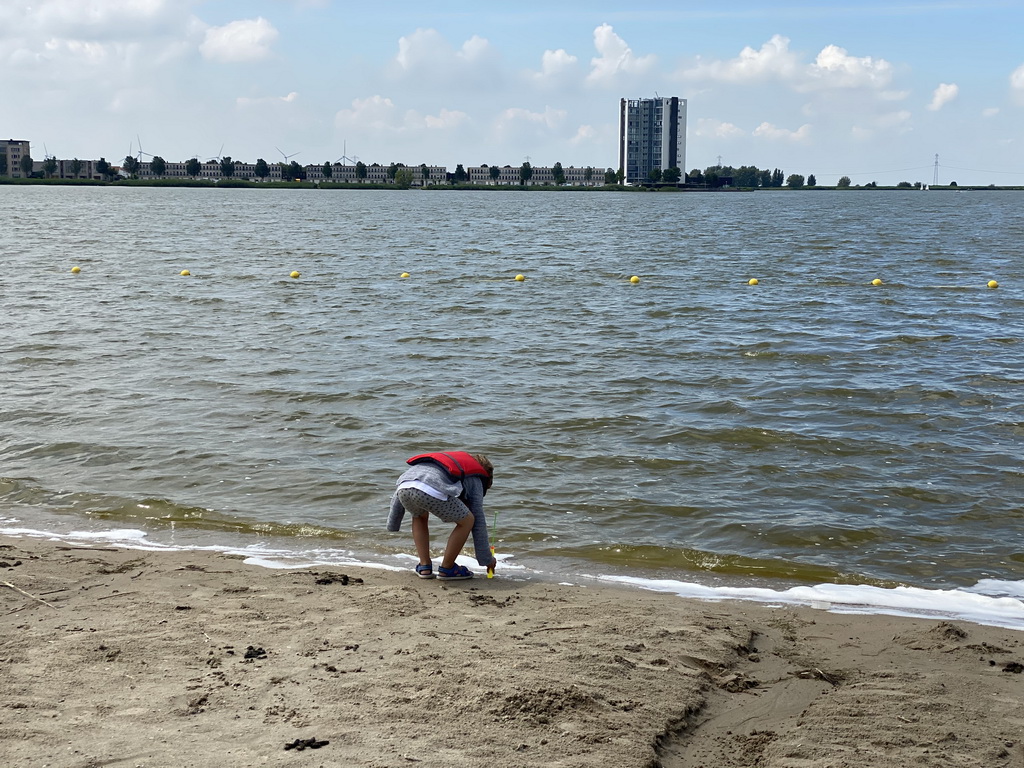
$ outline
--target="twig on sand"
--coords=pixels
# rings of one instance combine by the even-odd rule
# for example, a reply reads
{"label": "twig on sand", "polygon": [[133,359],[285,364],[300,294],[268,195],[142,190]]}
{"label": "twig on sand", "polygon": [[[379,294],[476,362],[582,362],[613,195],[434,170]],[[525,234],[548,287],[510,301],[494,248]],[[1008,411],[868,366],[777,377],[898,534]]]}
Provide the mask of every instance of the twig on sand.
{"label": "twig on sand", "polygon": [[589,628],[590,625],[584,624],[581,625],[539,628],[522,633],[524,637],[536,633],[548,631],[558,631]]}
{"label": "twig on sand", "polygon": [[57,607],[39,597],[35,596],[24,590],[6,581],[0,581],[0,585],[5,586],[23,595],[50,607],[56,610]]}

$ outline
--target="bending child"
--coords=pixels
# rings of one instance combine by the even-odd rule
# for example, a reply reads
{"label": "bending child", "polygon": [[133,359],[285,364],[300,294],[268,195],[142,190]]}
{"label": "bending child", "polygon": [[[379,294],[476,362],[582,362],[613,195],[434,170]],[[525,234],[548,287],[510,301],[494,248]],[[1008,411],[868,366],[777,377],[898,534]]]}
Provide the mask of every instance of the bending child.
{"label": "bending child", "polygon": [[497,563],[490,550],[482,499],[493,482],[493,465],[484,455],[473,455],[463,451],[450,451],[417,455],[407,460],[411,467],[399,477],[391,503],[387,531],[398,531],[406,510],[411,514],[413,537],[419,562],[415,571],[420,578],[434,578],[429,542],[428,518],[431,513],[445,522],[456,524],[449,536],[437,574],[441,580],[471,579],[474,575],[468,568],[454,563],[472,531],[477,562],[492,573]]}

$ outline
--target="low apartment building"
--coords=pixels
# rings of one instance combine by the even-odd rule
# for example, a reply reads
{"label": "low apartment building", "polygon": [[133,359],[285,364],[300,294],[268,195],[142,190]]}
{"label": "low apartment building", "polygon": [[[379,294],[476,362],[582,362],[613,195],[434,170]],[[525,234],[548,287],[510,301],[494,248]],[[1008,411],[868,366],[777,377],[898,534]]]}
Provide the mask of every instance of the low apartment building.
{"label": "low apartment building", "polygon": [[0,175],[16,178],[28,177],[32,172],[24,173],[21,168],[21,162],[24,157],[30,157],[30,142],[25,140],[6,139],[8,140],[0,140]]}
{"label": "low apartment building", "polygon": [[[468,183],[502,186],[516,186],[523,185],[521,178],[521,166],[483,166],[466,168],[467,179]],[[605,184],[604,177],[607,169],[590,167],[570,167],[563,168],[564,186],[601,186]],[[525,185],[555,185],[553,167],[532,167],[532,173]]]}

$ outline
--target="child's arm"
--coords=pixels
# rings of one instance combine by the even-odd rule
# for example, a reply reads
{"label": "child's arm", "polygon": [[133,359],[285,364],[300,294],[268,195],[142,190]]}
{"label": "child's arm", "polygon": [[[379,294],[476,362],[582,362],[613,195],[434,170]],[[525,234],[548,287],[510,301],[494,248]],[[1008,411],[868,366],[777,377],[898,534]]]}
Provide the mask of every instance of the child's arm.
{"label": "child's arm", "polygon": [[479,566],[490,566],[493,556],[490,549],[486,518],[483,506],[483,482],[478,476],[470,476],[463,480],[465,502],[474,516],[474,523],[472,531],[475,555]]}
{"label": "child's arm", "polygon": [[393,532],[398,531],[405,513],[405,509],[399,500],[397,490],[392,498],[387,524],[387,530]]}

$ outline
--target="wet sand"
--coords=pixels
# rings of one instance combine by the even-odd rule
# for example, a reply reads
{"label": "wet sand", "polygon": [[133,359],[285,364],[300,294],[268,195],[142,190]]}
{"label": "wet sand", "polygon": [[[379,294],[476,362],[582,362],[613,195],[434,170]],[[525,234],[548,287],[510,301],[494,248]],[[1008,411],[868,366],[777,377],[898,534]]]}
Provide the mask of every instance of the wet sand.
{"label": "wet sand", "polygon": [[733,602],[709,603],[614,587],[573,587],[501,577],[450,583],[370,568],[270,570],[210,552],[152,552],[76,546],[48,540],[0,537],[0,766],[327,766],[520,767],[661,766],[665,768],[983,766],[1024,766],[1024,632],[960,622],[852,615]]}

